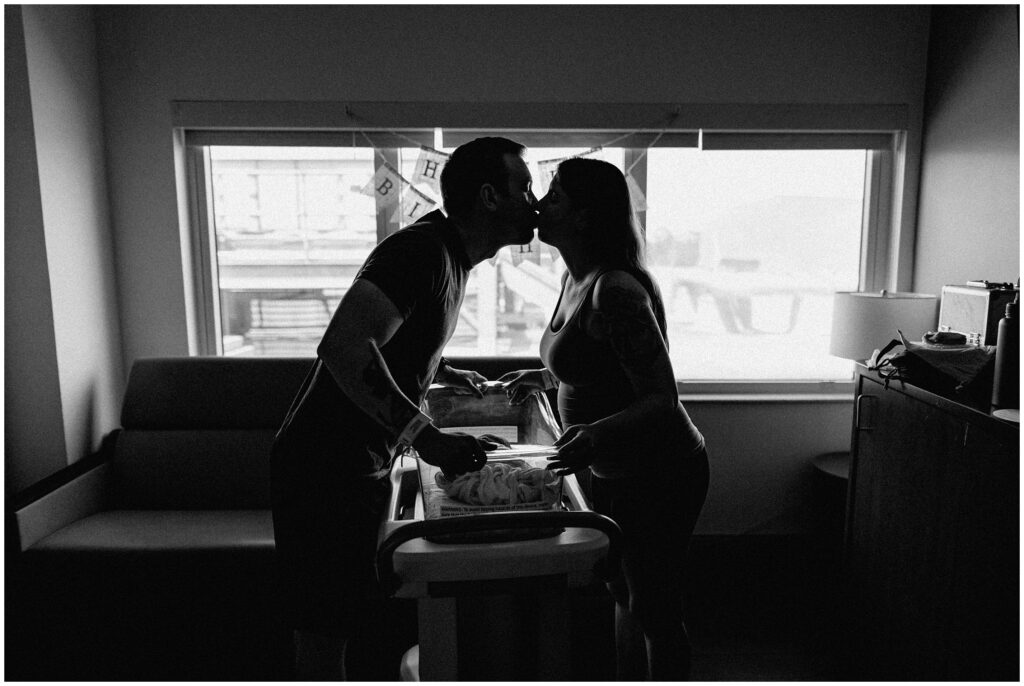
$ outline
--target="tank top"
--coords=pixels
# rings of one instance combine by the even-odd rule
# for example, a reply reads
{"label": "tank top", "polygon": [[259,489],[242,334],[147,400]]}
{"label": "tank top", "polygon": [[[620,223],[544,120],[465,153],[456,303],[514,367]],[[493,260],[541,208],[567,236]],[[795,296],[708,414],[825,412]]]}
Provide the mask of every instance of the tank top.
{"label": "tank top", "polygon": [[[599,272],[587,288],[575,310],[568,315],[560,328],[553,329],[554,312],[540,342],[540,359],[558,381],[558,409],[564,427],[576,424],[588,424],[622,411],[636,399],[636,394],[608,341],[598,340],[587,334],[584,324],[586,316],[592,309],[593,289],[603,272]],[[638,431],[632,435],[618,437],[613,443],[602,447],[591,466],[595,475],[604,478],[618,478],[648,474],[673,461],[684,459],[704,447],[704,440],[681,404],[677,402],[677,409],[668,425],[654,437],[650,431]],[[568,280],[564,279],[555,314],[565,296]]]}

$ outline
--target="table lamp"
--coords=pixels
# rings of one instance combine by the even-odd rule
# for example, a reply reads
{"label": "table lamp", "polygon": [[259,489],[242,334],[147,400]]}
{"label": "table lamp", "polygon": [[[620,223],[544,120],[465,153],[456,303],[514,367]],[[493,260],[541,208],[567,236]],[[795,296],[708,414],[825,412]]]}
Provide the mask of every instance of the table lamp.
{"label": "table lamp", "polygon": [[892,339],[898,336],[897,330],[902,331],[907,341],[920,341],[924,334],[935,329],[937,318],[937,298],[933,295],[883,290],[879,292],[835,292],[830,347],[830,354],[842,358],[863,362],[871,357],[875,350],[883,347]]}

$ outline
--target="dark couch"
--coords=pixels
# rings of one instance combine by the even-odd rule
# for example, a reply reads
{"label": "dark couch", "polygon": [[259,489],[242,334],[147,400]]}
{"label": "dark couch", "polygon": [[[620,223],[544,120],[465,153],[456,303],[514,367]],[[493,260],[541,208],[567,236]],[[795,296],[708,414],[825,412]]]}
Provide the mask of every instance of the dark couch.
{"label": "dark couch", "polygon": [[306,359],[167,358],[138,360],[131,369],[121,412],[121,427],[108,436],[100,453],[29,490],[12,509],[19,551],[13,571],[20,598],[14,607],[23,649],[7,655],[9,677],[68,679],[255,679],[287,676],[289,632],[281,625],[276,601],[273,530],[270,512],[269,451],[276,430],[312,362]]}
{"label": "dark couch", "polygon": [[[7,623],[7,677],[14,679],[92,680],[238,679],[253,680],[289,678],[290,632],[280,621],[270,509],[269,454],[272,438],[313,360],[292,358],[192,358],[138,359],[131,368],[121,413],[121,427],[106,437],[102,451],[20,494],[8,508]],[[352,677],[395,679],[402,649],[415,640],[415,616],[398,602],[380,626],[368,628],[365,651],[354,650]],[[492,380],[508,370],[538,366],[537,358],[452,359],[454,366],[476,369]]]}

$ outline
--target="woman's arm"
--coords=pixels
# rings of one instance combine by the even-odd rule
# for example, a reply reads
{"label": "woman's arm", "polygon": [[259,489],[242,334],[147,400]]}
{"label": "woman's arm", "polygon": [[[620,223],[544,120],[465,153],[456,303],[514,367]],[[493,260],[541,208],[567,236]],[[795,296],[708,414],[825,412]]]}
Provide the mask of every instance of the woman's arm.
{"label": "woman's arm", "polygon": [[616,435],[655,425],[666,417],[679,404],[675,378],[668,352],[668,347],[657,321],[649,294],[633,276],[623,271],[613,271],[600,276],[593,293],[593,312],[587,324],[588,334],[608,342],[633,389],[636,399],[622,411],[594,423],[602,434]]}

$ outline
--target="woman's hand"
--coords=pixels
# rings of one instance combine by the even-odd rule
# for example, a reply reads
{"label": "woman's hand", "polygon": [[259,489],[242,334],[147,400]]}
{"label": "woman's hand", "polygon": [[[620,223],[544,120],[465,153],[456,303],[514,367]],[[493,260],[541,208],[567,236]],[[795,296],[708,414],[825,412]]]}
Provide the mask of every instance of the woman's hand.
{"label": "woman's hand", "polygon": [[536,369],[534,370],[520,370],[507,373],[499,378],[498,382],[503,383],[510,405],[520,405],[532,394],[536,392],[542,392],[549,388],[548,379],[544,369]]}
{"label": "woman's hand", "polygon": [[589,466],[596,457],[596,448],[599,443],[599,429],[593,424],[570,425],[559,438],[555,441],[554,446],[558,449],[556,459],[546,467],[560,476],[564,476],[575,473]]}
{"label": "woman's hand", "polygon": [[484,398],[483,386],[487,381],[486,377],[475,371],[458,369],[444,365],[438,369],[433,381],[451,389],[458,395],[474,395],[478,398]]}

